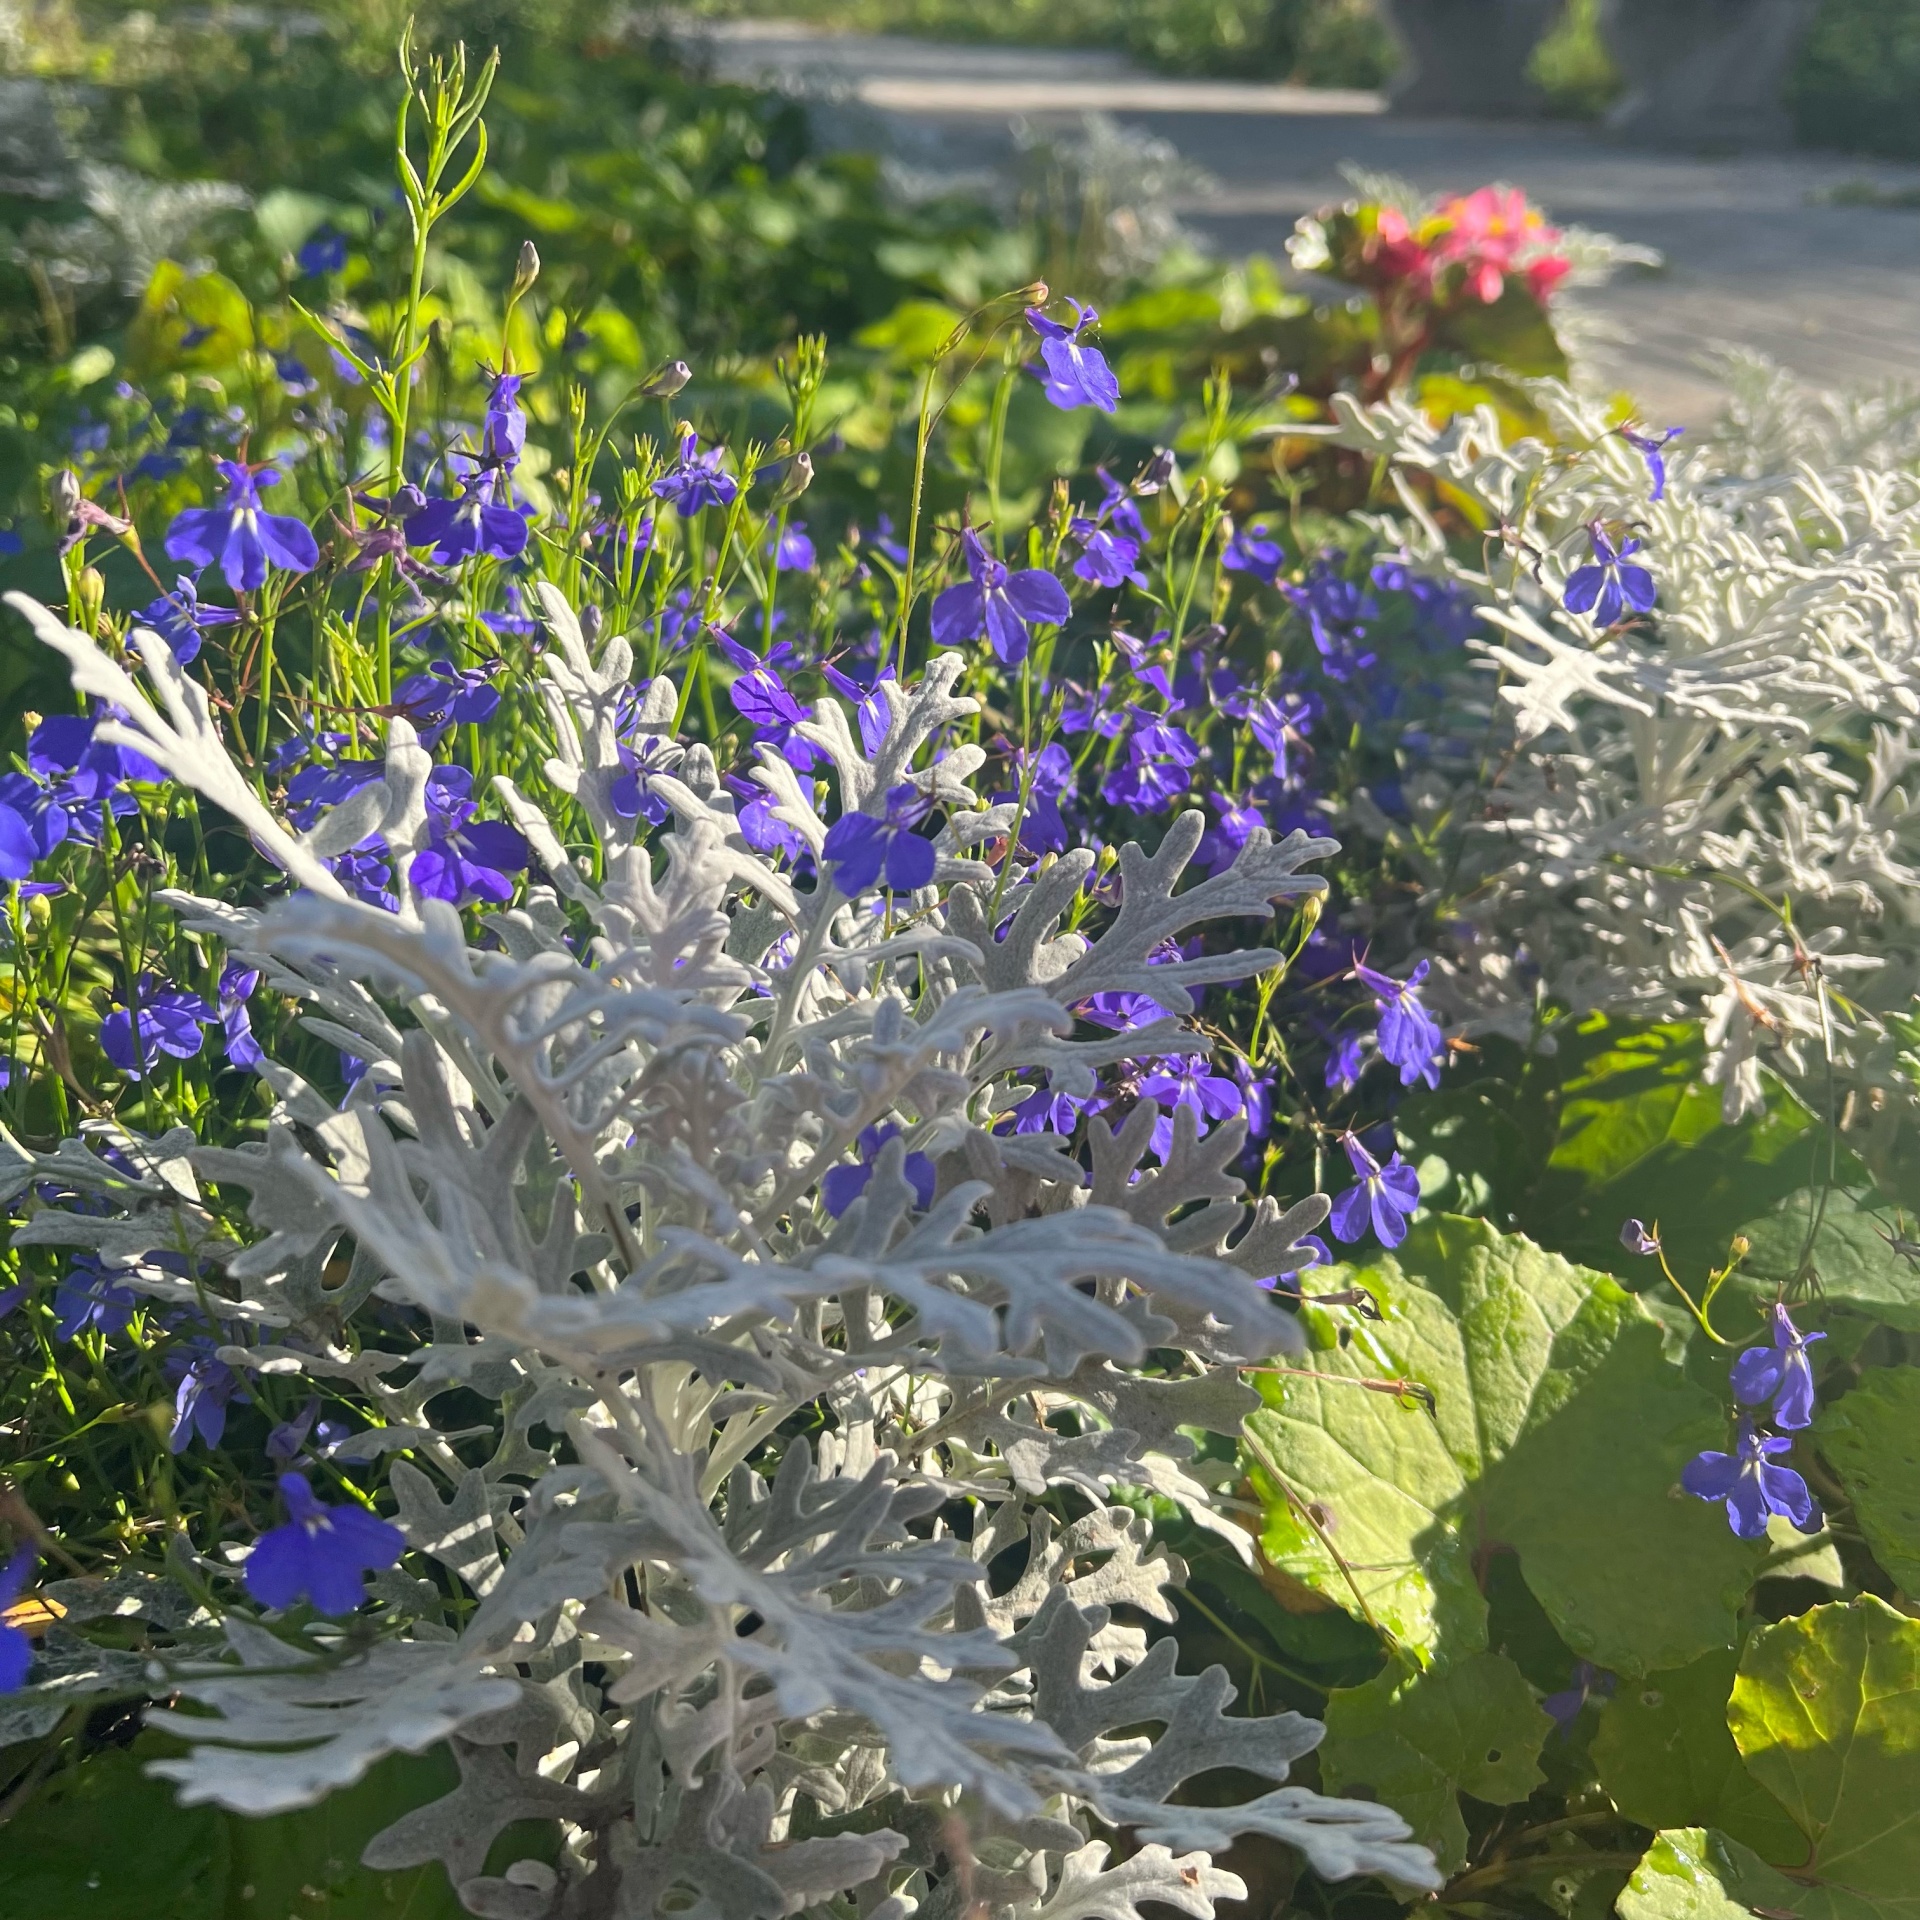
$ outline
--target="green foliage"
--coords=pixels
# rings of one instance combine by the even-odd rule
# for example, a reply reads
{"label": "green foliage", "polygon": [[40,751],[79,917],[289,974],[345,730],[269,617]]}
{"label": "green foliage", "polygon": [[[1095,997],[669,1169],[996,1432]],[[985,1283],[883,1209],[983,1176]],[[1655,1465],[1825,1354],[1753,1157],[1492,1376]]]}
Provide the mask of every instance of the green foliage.
{"label": "green foliage", "polygon": [[1823,0],[1791,80],[1790,97],[1800,138],[1811,144],[1900,157],[1920,156],[1920,123],[1912,108],[1920,86],[1920,12],[1907,0]]}
{"label": "green foliage", "polygon": [[1397,49],[1369,0],[698,0],[690,11],[705,18],[797,18],[840,29],[916,34],[960,41],[991,41],[1054,46],[1112,46],[1144,63],[1173,73],[1285,77],[1308,85],[1367,88],[1381,85],[1394,71]]}
{"label": "green foliage", "polygon": [[[1720,1832],[1694,1827],[1659,1833],[1617,1902],[1618,1920],[1751,1920],[1756,1913],[1815,1916],[1832,1910],[1808,1903],[1808,1892],[1772,1869],[1752,1851]],[[1856,1907],[1847,1914],[1847,1920],[1871,1920]]]}
{"label": "green foliage", "polygon": [[1920,1595],[1920,1371],[1904,1367],[1876,1369],[1822,1412],[1813,1430],[1816,1442],[1844,1486],[1874,1557],[1908,1597]]}
{"label": "green foliage", "polygon": [[[1707,1508],[1672,1496],[1684,1460],[1721,1437],[1722,1421],[1710,1397],[1661,1357],[1661,1328],[1612,1281],[1479,1222],[1436,1217],[1416,1225],[1398,1254],[1332,1276],[1371,1293],[1382,1319],[1343,1345],[1326,1328],[1312,1377],[1266,1376],[1267,1409],[1249,1418],[1254,1464],[1276,1484],[1262,1547],[1276,1567],[1375,1621],[1391,1640],[1439,1662],[1466,1657],[1487,1645],[1486,1604],[1474,1569],[1488,1552],[1513,1550],[1527,1585],[1573,1653],[1628,1674],[1675,1666],[1734,1640],[1734,1614],[1752,1576],[1753,1556]],[[1431,1415],[1355,1382],[1407,1381],[1432,1395]]]}
{"label": "green foliage", "polygon": [[1734,1649],[1712,1650],[1685,1667],[1622,1683],[1602,1714],[1591,1750],[1600,1782],[1620,1813],[1649,1828],[1713,1827],[1779,1864],[1796,1865],[1805,1855],[1804,1839],[1783,1807],[1746,1770],[1727,1724],[1727,1706],[1739,1664]]}
{"label": "green foliage", "polygon": [[1600,0],[1569,0],[1559,20],[1536,46],[1529,64],[1529,74],[1545,95],[1550,112],[1574,119],[1597,119],[1619,96],[1624,82],[1600,34]]}
{"label": "green foliage", "polygon": [[1749,1770],[1783,1805],[1807,1840],[1808,1855],[1797,1876],[1819,1891],[1819,1899],[1795,1901],[1793,1911],[1839,1915],[1855,1912],[1896,1920],[1920,1910],[1920,1662],[1920,1626],[1869,1594],[1847,1603],[1823,1606],[1755,1633],[1743,1651],[1729,1707],[1729,1725]]}
{"label": "green foliage", "polygon": [[1788,1196],[1772,1211],[1746,1223],[1741,1230],[1752,1244],[1742,1272],[1765,1295],[1801,1283],[1803,1266],[1813,1278],[1823,1299],[1905,1331],[1920,1331],[1920,1271],[1891,1245],[1900,1223],[1868,1196],[1809,1188]]}
{"label": "green foliage", "polygon": [[1335,1691],[1326,1705],[1327,1737],[1321,1749],[1323,1780],[1330,1791],[1374,1796],[1402,1813],[1449,1874],[1465,1863],[1468,1835],[1457,1801],[1461,1792],[1495,1805],[1523,1802],[1544,1779],[1537,1762],[1541,1747],[1553,1727],[1516,1664],[1503,1656],[1484,1652],[1436,1671],[1412,1670],[1396,1663],[1362,1688]]}

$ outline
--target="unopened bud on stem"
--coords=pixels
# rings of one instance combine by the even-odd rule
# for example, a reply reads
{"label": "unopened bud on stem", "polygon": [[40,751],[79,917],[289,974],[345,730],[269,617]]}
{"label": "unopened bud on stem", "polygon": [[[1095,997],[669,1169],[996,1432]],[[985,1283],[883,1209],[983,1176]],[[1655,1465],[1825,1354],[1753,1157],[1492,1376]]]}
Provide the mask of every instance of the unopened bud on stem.
{"label": "unopened bud on stem", "polygon": [[815,475],[811,455],[803,450],[794,454],[773,495],[773,505],[778,508],[798,499],[810,486]]}
{"label": "unopened bud on stem", "polygon": [[662,364],[646,377],[638,390],[647,398],[665,399],[677,395],[688,383],[692,376],[691,367],[684,361],[674,360]]}
{"label": "unopened bud on stem", "polygon": [[523,240],[518,257],[510,299],[517,302],[536,283],[541,267],[540,258],[532,239]]}

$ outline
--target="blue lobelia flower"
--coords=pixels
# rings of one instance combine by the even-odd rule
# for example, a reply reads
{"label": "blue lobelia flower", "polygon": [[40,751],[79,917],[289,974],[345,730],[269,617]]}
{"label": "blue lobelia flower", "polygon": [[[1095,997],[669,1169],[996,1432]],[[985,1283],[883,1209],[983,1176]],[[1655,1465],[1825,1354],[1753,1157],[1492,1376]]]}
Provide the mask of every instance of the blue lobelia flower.
{"label": "blue lobelia flower", "polygon": [[264,1056],[251,1028],[247,1002],[259,986],[261,971],[230,962],[223,971],[217,990],[217,1013],[222,1028],[224,1048],[228,1063],[246,1072],[257,1068]]}
{"label": "blue lobelia flower", "polygon": [[1063,410],[1091,407],[1112,414],[1120,397],[1119,382],[1100,350],[1081,344],[1081,335],[1099,321],[1098,311],[1069,298],[1075,317],[1071,328],[1049,318],[1040,308],[1026,308],[1027,321],[1041,337],[1041,353],[1045,368],[1042,388],[1048,401]]}
{"label": "blue lobelia flower", "polygon": [[279,1477],[279,1492],[290,1516],[286,1523],[262,1535],[245,1564],[245,1584],[253,1598],[269,1608],[286,1609],[307,1598],[321,1614],[336,1615],[352,1612],[366,1601],[364,1574],[394,1566],[407,1544],[402,1531],[355,1504],[329,1507],[317,1499],[304,1475],[290,1472]]}
{"label": "blue lobelia flower", "polygon": [[492,376],[482,431],[482,461],[488,467],[511,469],[518,461],[524,449],[527,417],[517,400],[524,376],[502,371]]}
{"label": "blue lobelia flower", "polygon": [[[16,1691],[23,1685],[33,1660],[33,1646],[26,1632],[0,1619],[0,1694]],[[0,1617],[16,1602],[37,1562],[33,1548],[22,1546],[0,1572]]]}
{"label": "blue lobelia flower", "polygon": [[616,746],[622,771],[608,783],[608,799],[615,812],[625,819],[645,818],[652,826],[664,823],[671,811],[671,804],[655,784],[656,776],[673,772],[682,757],[679,747],[655,734],[643,734],[631,743],[620,741]]}
{"label": "blue lobelia flower", "polygon": [[103,1020],[98,1038],[103,1052],[127,1077],[137,1081],[148,1075],[164,1056],[184,1060],[198,1055],[204,1041],[203,1027],[217,1017],[203,997],[179,988],[150,972],[140,975],[122,1003]]}
{"label": "blue lobelia flower", "polygon": [[1070,536],[1083,550],[1072,568],[1075,576],[1102,587],[1115,588],[1128,583],[1145,586],[1148,582],[1138,566],[1140,542],[1128,535],[1102,525],[1095,520],[1080,515],[1071,522]]}
{"label": "blue lobelia flower", "polygon": [[56,1290],[53,1307],[57,1337],[70,1341],[86,1330],[91,1329],[109,1338],[126,1331],[140,1303],[134,1291],[117,1283],[97,1253],[75,1252],[68,1270]]}
{"label": "blue lobelia flower", "polygon": [[931,884],[937,863],[933,844],[913,830],[932,812],[932,803],[910,782],[894,786],[887,795],[885,814],[878,816],[861,812],[844,814],[828,829],[821,852],[840,891],[851,898],[875,885],[882,877],[889,890],[908,892]]}
{"label": "blue lobelia flower", "polygon": [[176,516],[164,539],[168,557],[202,568],[218,563],[231,592],[253,592],[263,586],[270,565],[295,574],[310,571],[318,564],[318,545],[306,524],[295,516],[269,513],[260,506],[259,488],[277,483],[281,476],[271,467],[257,469],[224,459],[213,464],[228,490],[217,506],[185,510]]}
{"label": "blue lobelia flower", "polygon": [[1355,1033],[1339,1037],[1328,1059],[1323,1080],[1329,1090],[1343,1094],[1350,1093],[1357,1084],[1367,1061],[1364,1037]]}
{"label": "blue lobelia flower", "polygon": [[1265,537],[1263,531],[1237,526],[1222,552],[1221,564],[1228,572],[1247,572],[1268,585],[1273,585],[1287,556],[1278,542]]}
{"label": "blue lobelia flower", "polygon": [[1035,1088],[1023,1100],[1000,1116],[1002,1120],[1011,1114],[1014,1134],[1053,1133],[1070,1136],[1090,1101],[1049,1087]]}
{"label": "blue lobelia flower", "polygon": [[1030,645],[1030,624],[1060,624],[1070,617],[1071,603],[1064,587],[1051,573],[1037,568],[1011,570],[993,557],[971,527],[962,531],[961,544],[970,579],[947,588],[934,600],[931,617],[934,641],[942,647],[960,646],[986,635],[1001,662],[1014,665],[1025,659]]}
{"label": "blue lobelia flower", "polygon": [[1770,1310],[1772,1344],[1746,1349],[1735,1358],[1731,1371],[1732,1396],[1742,1405],[1755,1406],[1771,1399],[1773,1424],[1796,1431],[1812,1424],[1816,1386],[1806,1348],[1827,1336],[1818,1332],[1801,1334],[1784,1303],[1775,1303]]}
{"label": "blue lobelia flower", "polygon": [[1628,564],[1628,557],[1642,548],[1638,539],[1626,538],[1616,547],[1603,525],[1595,521],[1588,530],[1593,562],[1574,571],[1567,581],[1562,603],[1569,613],[1588,613],[1602,630],[1613,626],[1628,609],[1642,613],[1652,610],[1658,593],[1653,577],[1644,567]]}
{"label": "blue lobelia flower", "polygon": [[10,805],[0,802],[0,878],[10,882],[24,881],[30,877],[38,854],[34,824],[30,817]]}
{"label": "blue lobelia flower", "polygon": [[322,224],[296,252],[296,264],[303,275],[313,277],[340,272],[346,265],[348,249],[347,238],[330,224]]}
{"label": "blue lobelia flower", "polygon": [[1347,1134],[1342,1142],[1358,1183],[1334,1200],[1329,1219],[1335,1236],[1345,1244],[1363,1239],[1370,1224],[1384,1247],[1395,1248],[1405,1239],[1408,1219],[1417,1208],[1421,1197],[1417,1172],[1405,1163],[1397,1147],[1384,1167],[1353,1134]]}
{"label": "blue lobelia flower", "polygon": [[1741,1416],[1734,1452],[1704,1451],[1687,1463],[1680,1480],[1685,1491],[1704,1500],[1724,1502],[1731,1530],[1742,1539],[1763,1537],[1770,1515],[1782,1515],[1803,1533],[1817,1530],[1817,1508],[1804,1478],[1792,1469],[1770,1464],[1770,1458],[1791,1450],[1791,1439],[1761,1435],[1749,1418]]}
{"label": "blue lobelia flower", "polygon": [[1149,1142],[1154,1153],[1164,1161],[1171,1149],[1175,1127],[1174,1114],[1183,1107],[1194,1116],[1198,1134],[1205,1135],[1215,1123],[1231,1118],[1244,1110],[1244,1096],[1236,1081],[1212,1072],[1210,1057],[1203,1053],[1162,1059],[1138,1082],[1141,1096],[1155,1100],[1162,1107]]}
{"label": "blue lobelia flower", "polygon": [[499,661],[475,668],[458,668],[445,659],[433,661],[425,672],[408,675],[394,691],[393,711],[413,724],[424,746],[432,750],[456,724],[484,725],[497,712],[502,697],[491,676],[502,669]]}
{"label": "blue lobelia flower", "polygon": [[1249,706],[1246,717],[1253,737],[1272,754],[1274,774],[1283,781],[1289,777],[1290,754],[1295,747],[1302,747],[1315,718],[1314,704],[1302,697],[1283,693],[1263,696]]}
{"label": "blue lobelia flower", "polygon": [[236,610],[200,602],[194,580],[185,575],[177,577],[175,590],[150,602],[138,616],[138,623],[158,632],[182,667],[189,664],[199,655],[209,628],[236,624],[241,616]]}
{"label": "blue lobelia flower", "polygon": [[[829,1215],[840,1218],[870,1184],[875,1163],[883,1146],[902,1131],[898,1125],[891,1123],[864,1128],[854,1144],[859,1164],[836,1166],[821,1180],[820,1197]],[[920,1210],[932,1205],[936,1183],[936,1168],[925,1153],[909,1152],[905,1156],[902,1172]]]}
{"label": "blue lobelia flower", "polygon": [[457,497],[430,499],[405,521],[405,537],[410,546],[432,548],[429,557],[436,565],[453,566],[483,555],[504,559],[516,558],[526,547],[531,509],[513,503],[511,484],[502,468],[476,477]]}
{"label": "blue lobelia flower", "polygon": [[229,1403],[235,1398],[248,1399],[241,1376],[209,1352],[192,1356],[170,1356],[169,1366],[180,1373],[175,1398],[175,1420],[169,1438],[169,1450],[177,1455],[187,1450],[197,1436],[208,1449],[217,1447],[223,1438]]}
{"label": "blue lobelia flower", "polygon": [[1110,525],[1143,546],[1148,542],[1148,530],[1131,490],[1114,479],[1102,465],[1094,471],[1103,488],[1103,499],[1097,517],[1104,524]]}
{"label": "blue lobelia flower", "polygon": [[1429,962],[1421,961],[1406,981],[1398,981],[1358,963],[1354,975],[1374,996],[1379,1017],[1378,1040],[1380,1055],[1399,1069],[1403,1087],[1423,1079],[1430,1088],[1438,1087],[1440,1065],[1446,1052],[1443,1032],[1418,997],[1418,989],[1429,972]]}
{"label": "blue lobelia flower", "polygon": [[[1065,853],[1069,836],[1059,803],[1060,797],[1075,788],[1072,759],[1058,743],[1050,743],[1031,758],[1031,771],[1029,775],[1029,757],[1023,749],[1013,755],[1012,770],[1027,783],[1027,806],[1020,825],[1019,845],[1036,857],[1048,852]],[[1018,789],[993,794],[993,804],[1018,802],[1020,796]]]}
{"label": "blue lobelia flower", "polygon": [[414,856],[410,881],[419,895],[461,906],[477,900],[500,906],[512,899],[514,887],[509,875],[525,870],[532,852],[521,832],[506,823],[476,819],[477,806],[471,799],[472,773],[463,767],[439,766],[428,777],[426,789],[428,841]]}
{"label": "blue lobelia flower", "polygon": [[697,436],[689,426],[682,435],[679,460],[654,482],[653,493],[673,505],[683,518],[689,518],[708,506],[728,506],[738,494],[738,480],[723,468],[724,450],[716,447],[703,454],[697,454]]}
{"label": "blue lobelia flower", "polygon": [[775,571],[811,572],[817,564],[816,550],[807,532],[807,522],[796,520],[789,524],[775,544],[770,537],[768,544]]}
{"label": "blue lobelia flower", "polygon": [[1663,497],[1667,480],[1667,468],[1664,451],[1667,445],[1685,432],[1683,427],[1666,428],[1655,437],[1623,426],[1619,431],[1624,439],[1641,454],[1647,465],[1652,483],[1650,499],[1657,502]]}
{"label": "blue lobelia flower", "polygon": [[1649,1231],[1645,1223],[1636,1218],[1630,1218],[1623,1223],[1619,1236],[1620,1242],[1626,1250],[1640,1257],[1653,1257],[1661,1252],[1661,1244],[1656,1231]]}

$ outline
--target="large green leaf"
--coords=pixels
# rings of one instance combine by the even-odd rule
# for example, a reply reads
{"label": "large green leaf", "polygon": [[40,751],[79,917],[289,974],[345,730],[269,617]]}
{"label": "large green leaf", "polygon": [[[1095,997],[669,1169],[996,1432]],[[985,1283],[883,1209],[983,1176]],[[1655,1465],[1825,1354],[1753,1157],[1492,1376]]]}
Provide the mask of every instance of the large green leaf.
{"label": "large green leaf", "polygon": [[227,1818],[211,1808],[180,1808],[169,1785],[146,1776],[139,1754],[115,1747],[54,1778],[0,1834],[0,1914],[11,1920],[213,1920],[225,1914],[229,1872]]}
{"label": "large green leaf", "polygon": [[1856,1195],[1838,1191],[1828,1194],[1823,1212],[1818,1209],[1817,1195],[1804,1191],[1791,1195],[1775,1209],[1748,1222],[1742,1230],[1752,1244],[1741,1275],[1771,1298],[1777,1289],[1797,1278],[1810,1224],[1818,1220],[1810,1257],[1823,1297],[1907,1331],[1920,1331],[1920,1270],[1890,1245],[1896,1222],[1886,1214],[1869,1210]]}
{"label": "large green leaf", "polygon": [[1754,1915],[1806,1915],[1811,1920],[1868,1920],[1872,1910],[1852,1901],[1839,1904],[1784,1877],[1742,1845],[1719,1832],[1695,1827],[1660,1832],[1617,1901],[1618,1920],[1753,1920]]}
{"label": "large green leaf", "polygon": [[1908,1596],[1920,1596],[1920,1367],[1873,1369],[1858,1385],[1824,1410],[1814,1426],[1815,1441],[1846,1487],[1861,1528],[1878,1562]]}
{"label": "large green leaf", "polygon": [[1601,1783],[1622,1815],[1651,1828],[1714,1827],[1779,1865],[1796,1865],[1806,1857],[1806,1840],[1785,1810],[1747,1771],[1727,1725],[1727,1706],[1737,1672],[1737,1653],[1729,1649],[1710,1652],[1686,1667],[1622,1683],[1603,1712],[1591,1751]]}
{"label": "large green leaf", "polygon": [[1334,1793],[1362,1791],[1401,1812],[1449,1875],[1466,1861],[1468,1835],[1457,1801],[1460,1792],[1497,1805],[1522,1801],[1544,1780],[1537,1762],[1543,1741],[1554,1726],[1513,1661],[1491,1653],[1471,1657],[1443,1670],[1412,1671],[1397,1662],[1363,1687],[1334,1691],[1326,1708],[1327,1737],[1319,1751],[1324,1785]]}
{"label": "large green leaf", "polygon": [[[1501,1543],[1517,1550],[1523,1575],[1570,1648],[1597,1664],[1632,1673],[1681,1665],[1710,1648],[1729,1645],[1755,1557],[1708,1508],[1674,1495],[1680,1469],[1693,1452],[1724,1441],[1724,1421],[1714,1400],[1662,1359],[1660,1329],[1618,1284],[1478,1222],[1441,1217],[1420,1223],[1396,1256],[1330,1276],[1328,1285],[1365,1284],[1384,1314],[1341,1346],[1310,1310],[1309,1323],[1324,1343],[1312,1361],[1318,1377],[1265,1376],[1268,1406],[1248,1420],[1255,1461],[1269,1460],[1282,1476],[1262,1544],[1276,1567],[1379,1623],[1397,1642],[1439,1659],[1461,1659],[1485,1647],[1486,1610],[1472,1557]],[[1364,1378],[1410,1378],[1433,1393],[1432,1415],[1352,1384]]]}
{"label": "large green leaf", "polygon": [[1775,1795],[1808,1839],[1811,1858],[1795,1878],[1826,1896],[1825,1905],[1798,1903],[1794,1912],[1873,1915],[1876,1920],[1920,1920],[1920,1626],[1870,1595],[1849,1603],[1823,1606],[1755,1633],[1743,1649],[1729,1709],[1730,1729],[1752,1775]]}

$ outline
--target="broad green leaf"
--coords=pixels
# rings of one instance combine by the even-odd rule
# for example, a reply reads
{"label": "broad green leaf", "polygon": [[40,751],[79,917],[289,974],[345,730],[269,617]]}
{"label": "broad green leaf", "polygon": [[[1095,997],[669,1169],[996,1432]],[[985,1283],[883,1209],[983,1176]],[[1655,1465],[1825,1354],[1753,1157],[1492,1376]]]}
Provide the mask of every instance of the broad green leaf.
{"label": "broad green leaf", "polygon": [[1720,1832],[1694,1827],[1660,1832],[1617,1901],[1618,1920],[1753,1920],[1754,1914],[1820,1916],[1824,1920],[1868,1920],[1871,1910],[1852,1902],[1840,1906],[1780,1875],[1749,1850]]}
{"label": "broad green leaf", "polygon": [[1416,1838],[1433,1849],[1443,1871],[1453,1873],[1466,1861],[1468,1833],[1457,1802],[1461,1791],[1496,1805],[1523,1801],[1544,1778],[1537,1763],[1542,1743],[1554,1724],[1513,1662],[1497,1654],[1479,1654],[1442,1670],[1415,1671],[1396,1663],[1364,1686],[1332,1692],[1326,1711],[1327,1738],[1319,1750],[1324,1784],[1330,1793],[1364,1792],[1399,1811],[1411,1823]]}
{"label": "broad green leaf", "polygon": [[[1892,1217],[1868,1210],[1854,1194],[1830,1192],[1814,1238],[1811,1257],[1823,1298],[1845,1305],[1906,1331],[1920,1331],[1920,1271],[1888,1243],[1896,1228]],[[1740,1277],[1763,1288],[1768,1298],[1796,1277],[1818,1196],[1800,1191],[1772,1211],[1749,1222],[1742,1230],[1752,1244]]]}
{"label": "broad green leaf", "polygon": [[1871,1595],[1822,1607],[1754,1633],[1742,1651],[1728,1715],[1731,1731],[1752,1775],[1774,1794],[1810,1841],[1810,1858],[1795,1878],[1829,1896],[1825,1907],[1799,1904],[1798,1912],[1873,1915],[1876,1920],[1916,1920],[1920,1915],[1920,1622],[1908,1619]]}
{"label": "broad green leaf", "polygon": [[1603,1713],[1591,1749],[1600,1781],[1620,1813],[1651,1828],[1713,1827],[1779,1865],[1794,1866],[1806,1858],[1806,1840],[1782,1806],[1747,1771],[1727,1725],[1727,1707],[1737,1671],[1737,1654],[1728,1648],[1709,1653],[1686,1667],[1621,1682]]}
{"label": "broad green leaf", "polygon": [[[1441,1217],[1419,1223],[1395,1257],[1329,1277],[1327,1285],[1365,1284],[1384,1315],[1312,1356],[1318,1377],[1264,1376],[1269,1407],[1249,1418],[1252,1457],[1279,1470],[1263,1545],[1271,1562],[1430,1657],[1459,1660],[1485,1647],[1486,1609],[1471,1556],[1502,1542],[1518,1551],[1523,1575],[1570,1648],[1599,1665],[1630,1672],[1680,1665],[1711,1647],[1729,1645],[1755,1557],[1712,1511],[1673,1492],[1689,1455],[1724,1439],[1724,1421],[1714,1400],[1661,1358],[1659,1328],[1618,1284],[1478,1222]],[[1432,1416],[1353,1382],[1408,1378],[1434,1394]]]}
{"label": "broad green leaf", "polygon": [[180,1808],[169,1784],[147,1777],[139,1753],[114,1747],[53,1778],[0,1833],[0,1911],[9,1920],[215,1920],[225,1913],[230,1864],[226,1816],[211,1808]]}
{"label": "broad green leaf", "polygon": [[1813,1430],[1821,1452],[1839,1475],[1853,1501],[1855,1514],[1877,1561],[1908,1596],[1920,1596],[1920,1368],[1902,1367],[1870,1370],[1861,1383],[1822,1411]]}

